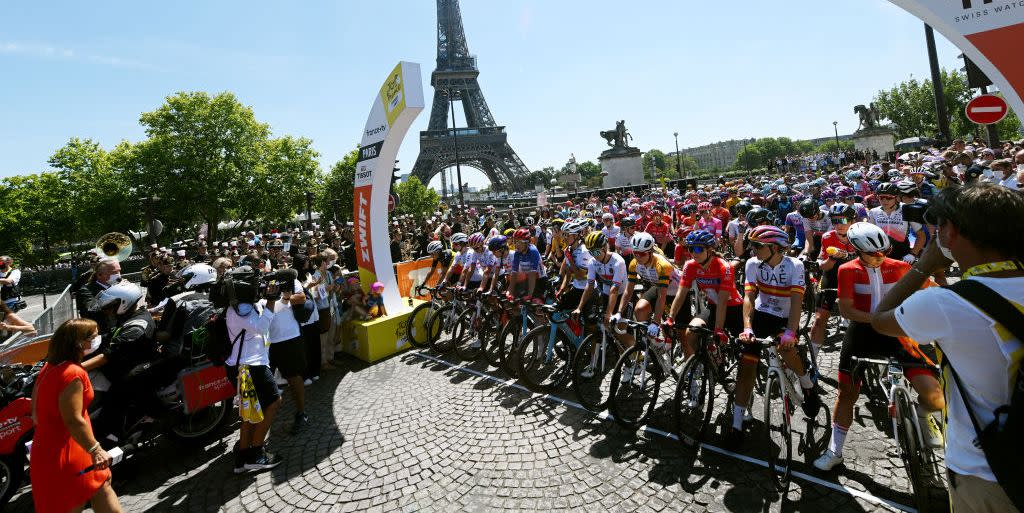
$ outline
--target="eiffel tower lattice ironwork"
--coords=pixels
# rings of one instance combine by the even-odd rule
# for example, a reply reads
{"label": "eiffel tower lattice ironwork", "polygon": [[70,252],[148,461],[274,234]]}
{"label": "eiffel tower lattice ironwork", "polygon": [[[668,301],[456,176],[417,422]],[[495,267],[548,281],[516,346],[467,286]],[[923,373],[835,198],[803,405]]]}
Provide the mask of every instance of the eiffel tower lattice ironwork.
{"label": "eiffel tower lattice ironwork", "polygon": [[[420,152],[411,174],[427,184],[432,177],[455,164],[457,154],[459,164],[479,169],[490,179],[494,190],[519,191],[524,189],[529,171],[509,144],[503,126],[497,126],[484,97],[477,79],[479,75],[475,56],[469,54],[458,0],[437,0],[438,37],[436,70],[432,73],[431,84],[435,91],[428,129],[420,132]],[[462,103],[467,126],[462,128],[449,127],[449,97]]]}

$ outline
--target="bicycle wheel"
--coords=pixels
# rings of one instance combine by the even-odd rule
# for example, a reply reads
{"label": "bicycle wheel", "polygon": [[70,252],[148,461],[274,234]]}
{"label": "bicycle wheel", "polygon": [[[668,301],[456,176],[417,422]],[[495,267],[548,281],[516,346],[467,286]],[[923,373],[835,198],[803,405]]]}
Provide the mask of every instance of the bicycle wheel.
{"label": "bicycle wheel", "polygon": [[[529,332],[518,346],[517,357],[519,371],[518,376],[530,390],[540,393],[548,393],[554,390],[568,378],[574,352],[574,347],[565,334],[560,331],[556,325],[546,325],[535,328]],[[554,341],[550,339],[554,329]]]}
{"label": "bicycle wheel", "polygon": [[502,328],[495,342],[497,346],[496,351],[499,356],[499,366],[504,370],[512,377],[516,377],[518,370],[516,363],[513,360],[514,356],[513,354],[520,340],[522,331],[522,321],[520,317],[516,316],[506,324]]}
{"label": "bicycle wheel", "polygon": [[791,399],[784,389],[780,374],[772,370],[768,374],[764,396],[764,418],[766,434],[767,459],[769,471],[777,487],[781,491],[787,488],[791,472],[792,450],[791,421],[792,408]]}
{"label": "bicycle wheel", "polygon": [[474,361],[478,359],[482,352],[482,345],[475,324],[479,324],[479,320],[473,318],[477,317],[475,308],[466,308],[460,314],[455,322],[452,339],[455,353],[459,358],[465,361]]}
{"label": "bicycle wheel", "polygon": [[715,384],[715,376],[712,364],[705,353],[700,352],[688,359],[682,370],[676,387],[674,399],[674,411],[676,423],[676,433],[681,443],[688,447],[698,447],[702,441],[711,417],[713,409]]}
{"label": "bicycle wheel", "polygon": [[912,418],[916,414],[905,390],[897,388],[894,392],[893,402],[896,406],[897,416],[895,424],[896,436],[900,451],[900,455],[906,468],[917,510],[922,513],[931,511],[930,486],[926,470],[926,464],[928,457],[917,435]]}
{"label": "bicycle wheel", "polygon": [[428,302],[416,306],[408,317],[406,325],[406,338],[413,347],[420,348],[424,348],[429,346],[430,336],[428,328],[428,320],[433,313],[437,311],[433,302]]}
{"label": "bicycle wheel", "polygon": [[479,332],[483,348],[483,355],[485,359],[491,367],[500,368],[502,359],[501,343],[499,343],[502,330],[501,311],[485,311],[482,316]]}
{"label": "bicycle wheel", "polygon": [[432,350],[439,354],[446,354],[452,350],[453,346],[451,337],[455,322],[455,314],[453,305],[449,304],[443,306],[437,310],[428,318],[427,322],[429,338],[429,345]]}
{"label": "bicycle wheel", "polygon": [[[653,411],[656,404],[661,382],[663,378],[660,367],[654,360],[657,356],[635,344],[621,355],[613,371],[608,406],[616,422],[628,429],[634,430],[647,421]],[[623,374],[629,372],[630,378],[623,382]]]}
{"label": "bicycle wheel", "polygon": [[[606,339],[602,340],[602,335],[598,333],[588,335],[576,351],[572,365],[573,373],[572,385],[578,400],[585,408],[596,413],[606,410],[610,395],[612,374],[622,351],[617,341],[609,334]],[[582,375],[589,366],[592,375],[587,378]]]}

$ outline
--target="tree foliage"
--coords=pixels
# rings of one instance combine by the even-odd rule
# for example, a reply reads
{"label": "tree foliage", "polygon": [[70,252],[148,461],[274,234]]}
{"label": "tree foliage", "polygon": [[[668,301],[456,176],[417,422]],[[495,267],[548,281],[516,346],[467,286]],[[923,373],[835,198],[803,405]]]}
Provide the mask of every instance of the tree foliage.
{"label": "tree foliage", "polygon": [[410,176],[406,182],[395,184],[394,191],[399,197],[399,202],[395,209],[394,214],[399,215],[412,215],[418,221],[422,221],[425,217],[433,214],[438,208],[440,197],[436,191],[427,187],[415,176]]}

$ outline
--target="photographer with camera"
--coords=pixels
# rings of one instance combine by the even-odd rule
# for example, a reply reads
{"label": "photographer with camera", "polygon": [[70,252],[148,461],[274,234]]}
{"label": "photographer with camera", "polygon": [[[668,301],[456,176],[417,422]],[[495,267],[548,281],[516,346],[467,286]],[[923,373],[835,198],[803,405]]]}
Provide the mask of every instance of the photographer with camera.
{"label": "photographer with camera", "polygon": [[229,303],[225,319],[229,339],[232,343],[230,352],[225,361],[227,376],[237,390],[240,371],[244,370],[251,380],[263,417],[259,423],[253,423],[243,419],[240,426],[240,438],[235,453],[234,473],[239,474],[249,471],[271,469],[281,463],[280,458],[265,450],[265,440],[281,403],[281,396],[270,366],[269,347],[265,335],[270,328],[275,315],[265,300],[258,300],[259,282],[259,273],[251,267],[244,266],[227,271],[226,276],[230,277],[231,285],[224,293]]}
{"label": "photographer with camera", "polygon": [[[1024,504],[1020,458],[1024,452],[1024,407],[1022,361],[1024,354],[1024,314],[1020,313],[1024,300],[1024,239],[1007,232],[1006,227],[1024,226],[1024,194],[992,184],[983,183],[943,189],[931,202],[924,218],[937,226],[936,236],[915,264],[882,299],[871,319],[872,328],[885,335],[911,338],[922,343],[933,341],[943,353],[947,413],[946,456],[953,512],[1019,512]],[[948,266],[954,260],[965,270],[962,280],[951,287],[935,287],[918,290],[931,274]]]}
{"label": "photographer with camera", "polygon": [[294,420],[291,430],[293,434],[298,433],[310,423],[305,411],[304,382],[303,374],[306,370],[306,347],[302,335],[300,323],[296,318],[294,308],[302,308],[307,300],[295,269],[285,269],[264,276],[266,287],[265,296],[267,304],[275,313],[269,328],[268,342],[270,346],[269,354],[271,370],[279,370],[281,375],[288,383],[289,391],[295,403],[296,411]]}

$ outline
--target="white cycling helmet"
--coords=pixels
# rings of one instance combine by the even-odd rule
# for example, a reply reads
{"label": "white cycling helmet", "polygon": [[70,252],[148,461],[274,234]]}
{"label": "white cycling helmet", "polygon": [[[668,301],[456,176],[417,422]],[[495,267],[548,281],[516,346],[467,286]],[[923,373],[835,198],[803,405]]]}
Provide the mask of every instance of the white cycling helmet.
{"label": "white cycling helmet", "polygon": [[906,195],[910,195],[914,194],[918,192],[918,187],[913,181],[902,180],[896,183],[896,187],[899,193]]}
{"label": "white cycling helmet", "polygon": [[859,251],[870,253],[888,251],[891,245],[889,238],[879,227],[873,224],[865,222],[858,222],[851,225],[847,233],[847,237],[852,245]]}
{"label": "white cycling helmet", "polygon": [[217,274],[215,269],[210,265],[203,263],[197,263],[187,267],[181,271],[181,278],[186,280],[184,286],[185,290],[194,290],[200,286],[215,283],[217,279]]}
{"label": "white cycling helmet", "polygon": [[444,246],[442,242],[436,240],[430,242],[427,246],[426,250],[428,254],[436,254],[441,252],[444,250]]}
{"label": "white cycling helmet", "polygon": [[614,220],[614,215],[610,213],[605,213],[601,216],[602,218],[602,220]]}
{"label": "white cycling helmet", "polygon": [[655,238],[650,234],[646,232],[636,232],[631,239],[631,244],[634,252],[648,252],[653,250],[656,245]]}
{"label": "white cycling helmet", "polygon": [[462,232],[458,232],[453,234],[450,239],[452,244],[466,244],[468,241],[468,235]]}
{"label": "white cycling helmet", "polygon": [[566,234],[573,235],[581,233],[584,229],[588,222],[588,220],[583,218],[575,218],[570,220],[563,224],[562,228],[562,232]]}
{"label": "white cycling helmet", "polygon": [[136,284],[126,281],[122,281],[100,292],[96,297],[95,302],[92,308],[93,311],[100,311],[113,304],[117,304],[116,315],[122,315],[133,309],[144,296],[142,289]]}

